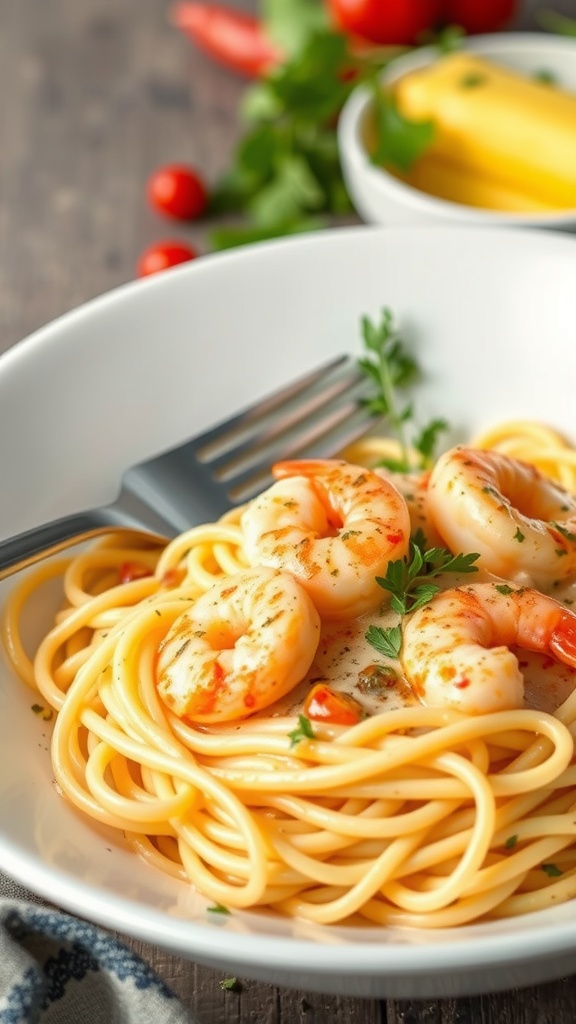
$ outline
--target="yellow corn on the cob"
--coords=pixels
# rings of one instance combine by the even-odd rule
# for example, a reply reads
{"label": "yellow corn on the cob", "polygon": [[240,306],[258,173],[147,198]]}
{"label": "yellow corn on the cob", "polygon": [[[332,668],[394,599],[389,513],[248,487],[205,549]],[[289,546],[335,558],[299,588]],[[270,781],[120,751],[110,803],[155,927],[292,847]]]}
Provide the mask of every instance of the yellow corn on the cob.
{"label": "yellow corn on the cob", "polygon": [[548,202],[533,194],[524,191],[494,177],[464,169],[436,154],[427,152],[417,162],[408,174],[400,175],[408,184],[424,192],[449,201],[480,208],[503,212],[518,213],[543,213],[555,210],[559,211],[565,208],[561,203]]}
{"label": "yellow corn on the cob", "polygon": [[[393,93],[398,109],[407,119],[415,121],[432,120],[437,126],[436,138],[408,180],[427,191],[441,187],[444,197],[473,205],[512,209],[576,208],[576,96],[463,51],[443,57],[432,65],[405,75],[394,84]],[[446,168],[454,178],[455,195],[446,196]],[[438,180],[438,168],[444,172],[444,185],[433,184]],[[510,206],[499,205],[506,194],[510,195]],[[455,184],[459,173],[467,184]],[[427,159],[430,177],[426,178]],[[525,197],[530,206],[522,206]]]}

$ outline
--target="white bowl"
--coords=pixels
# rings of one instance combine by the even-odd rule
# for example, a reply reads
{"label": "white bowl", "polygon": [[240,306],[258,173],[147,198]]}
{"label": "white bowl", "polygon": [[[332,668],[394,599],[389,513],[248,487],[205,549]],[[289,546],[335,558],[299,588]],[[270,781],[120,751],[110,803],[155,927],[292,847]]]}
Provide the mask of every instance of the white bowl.
{"label": "white bowl", "polygon": [[[103,296],[42,329],[0,358],[0,535],[8,536],[40,521],[113,499],[124,467],[174,444],[338,353],[360,351],[359,319],[389,305],[425,372],[425,381],[414,398],[423,423],[436,414],[448,418],[461,438],[497,419],[520,416],[537,417],[575,435],[576,425],[573,397],[573,294],[576,277],[576,242],[567,236],[526,231],[358,227],[305,236],[208,257]],[[572,902],[533,915],[442,931],[314,926],[265,913],[235,912],[227,916],[207,913],[207,903],[190,886],[161,874],[126,850],[121,837],[84,819],[56,792],[49,758],[49,725],[30,712],[35,695],[16,679],[0,653],[0,868],[43,896],[77,914],[230,973],[309,990],[373,997],[441,997],[533,984],[572,972],[576,953],[576,904]],[[29,629],[37,636],[46,618],[46,608],[37,602]],[[0,584],[0,604],[14,583],[9,579]]]}
{"label": "white bowl", "polygon": [[[371,163],[363,141],[363,130],[371,102],[371,91],[365,87],[360,87],[352,93],[341,114],[338,130],[338,143],[343,172],[354,206],[361,217],[368,223],[388,225],[416,224],[535,227],[569,231],[576,230],[576,209],[537,213],[505,212],[484,210],[435,197],[406,184],[384,169]],[[544,70],[552,73],[564,88],[576,92],[576,40],[542,33],[505,33],[472,37],[464,41],[463,47],[477,54],[528,74]],[[396,59],[382,75],[382,84],[389,84],[411,71],[429,64],[439,58],[436,48],[428,47]]]}

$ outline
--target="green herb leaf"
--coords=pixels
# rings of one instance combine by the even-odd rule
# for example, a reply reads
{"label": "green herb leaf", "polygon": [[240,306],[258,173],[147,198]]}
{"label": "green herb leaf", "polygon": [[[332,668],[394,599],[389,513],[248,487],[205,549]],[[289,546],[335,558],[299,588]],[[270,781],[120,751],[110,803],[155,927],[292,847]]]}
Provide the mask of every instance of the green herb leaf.
{"label": "green herb leaf", "polygon": [[427,540],[423,530],[419,527],[414,534],[412,538],[412,541],[415,547],[419,549],[422,554],[427,548]]}
{"label": "green herb leaf", "polygon": [[439,575],[450,573],[467,574],[477,571],[477,567],[473,564],[480,556],[476,553],[454,555],[445,548],[433,548],[423,551],[411,540],[409,556],[390,562],[387,569],[386,577],[377,577],[377,583],[391,594],[391,609],[403,615],[416,610],[429,602],[439,590],[439,586],[431,581]]}
{"label": "green herb leaf", "polygon": [[424,561],[427,567],[427,575],[437,575],[443,573],[452,573],[465,574],[477,571],[477,566],[473,564],[481,556],[477,553],[462,553],[454,555],[446,549],[442,548],[432,548],[424,552]]}
{"label": "green herb leaf", "polygon": [[395,327],[392,312],[384,307],[377,322],[365,316],[361,319],[361,332],[365,355],[358,359],[359,367],[374,385],[374,393],[364,403],[373,415],[386,418],[399,443],[401,456],[398,460],[386,460],[382,464],[393,471],[408,472],[416,468],[427,468],[431,465],[440,434],[449,427],[445,420],[435,419],[417,432],[411,445],[421,456],[419,466],[415,467],[409,456],[409,449],[406,426],[413,418],[412,404],[400,404],[398,392],[415,384],[421,379],[421,371],[414,357],[409,353],[401,336]]}
{"label": "green herb leaf", "polygon": [[246,134],[237,145],[230,168],[213,189],[209,209],[211,215],[233,213],[244,218],[238,229],[226,228],[215,233],[212,239],[213,246],[220,249],[257,240],[310,230],[310,218],[325,214],[340,215],[351,211],[352,207],[341,169],[335,126],[340,111],[351,91],[358,83],[374,78],[386,61],[350,55],[348,38],[344,34],[318,28],[326,21],[323,6],[306,0],[267,0],[267,18],[285,49],[293,50],[292,56],[245,92],[241,112],[247,126]]}
{"label": "green herb leaf", "polygon": [[518,835],[514,834],[509,836],[504,845],[506,849],[512,849],[516,846],[518,839]]}
{"label": "green herb leaf", "polygon": [[563,871],[557,867],[554,863],[543,863],[541,866],[542,870],[550,877],[559,877],[563,875]]}
{"label": "green herb leaf", "polygon": [[287,154],[270,182],[261,188],[248,204],[248,210],[257,225],[269,228],[279,224],[290,224],[301,219],[302,210],[315,211],[325,209],[325,196],[324,191],[311,169],[308,161],[300,154]]}
{"label": "green herb leaf", "polygon": [[219,228],[213,231],[211,235],[211,245],[214,250],[221,250],[233,248],[244,245],[286,236],[318,230],[326,226],[326,222],[318,218],[303,218],[286,224],[282,223],[266,227],[254,226]]}
{"label": "green herb leaf", "polygon": [[414,122],[405,118],[398,109],[392,95],[379,85],[375,86],[372,110],[376,144],[371,147],[370,156],[372,162],[378,165],[388,165],[402,172],[408,172],[413,164],[430,146],[436,136],[436,128],[433,121]]}
{"label": "green herb leaf", "polygon": [[42,720],[47,722],[52,720],[54,713],[53,708],[48,708],[42,705],[36,703],[31,706],[33,713],[37,715],[42,717]]}
{"label": "green herb leaf", "polygon": [[459,83],[460,86],[465,89],[472,89],[483,85],[487,80],[487,75],[477,72],[471,72],[463,76]]}
{"label": "green herb leaf", "polygon": [[[415,587],[409,597],[409,604],[405,611],[414,611],[429,603],[432,599],[440,590],[439,586],[431,583],[429,584],[421,584]],[[401,601],[393,596],[391,602],[391,606],[401,605]]]}
{"label": "green herb leaf", "polygon": [[378,627],[371,625],[365,633],[365,638],[379,653],[388,658],[395,659],[398,657],[402,643],[402,632],[400,626],[386,628]]}
{"label": "green herb leaf", "polygon": [[532,76],[534,80],[542,84],[548,85],[552,86],[558,84],[558,79],[555,73],[548,69],[542,68],[535,71]]}
{"label": "green herb leaf", "polygon": [[442,56],[460,50],[466,34],[463,28],[458,25],[447,25],[438,32],[436,38],[433,42]]}
{"label": "green herb leaf", "polygon": [[241,986],[237,978],[235,977],[229,977],[220,980],[220,989],[227,991],[239,991]]}
{"label": "green herb leaf", "polygon": [[324,30],[328,30],[329,22],[326,8],[321,4],[307,0],[261,0],[261,14],[266,27],[266,34],[281,47],[283,51],[292,56],[299,54],[314,33]]}
{"label": "green herb leaf", "polygon": [[221,904],[217,903],[208,907],[207,910],[208,912],[216,914],[227,915],[231,913],[229,909],[225,906]]}
{"label": "green herb leaf", "polygon": [[406,468],[409,462],[408,455],[408,448],[403,425],[411,416],[411,406],[398,408],[396,390],[407,387],[419,378],[419,371],[416,361],[406,350],[403,342],[395,328],[391,311],[384,307],[378,322],[374,322],[364,315],[361,321],[361,333],[367,355],[359,360],[360,369],[371,379],[376,388],[374,396],[367,400],[366,406],[373,414],[388,418],[398,438],[402,453],[402,464]]}
{"label": "green herb leaf", "polygon": [[555,11],[547,9],[541,9],[536,12],[536,17],[542,27],[548,31],[558,34],[568,36],[576,36],[576,19],[567,16]]}
{"label": "green herb leaf", "polygon": [[295,746],[304,739],[314,739],[315,735],[310,720],[304,715],[299,713],[298,720],[298,726],[287,735],[291,741],[291,746]]}
{"label": "green herb leaf", "polygon": [[562,536],[571,541],[576,541],[576,534],[568,529],[562,524],[554,521],[552,521],[551,524]]}
{"label": "green herb leaf", "polygon": [[412,442],[413,447],[422,454],[423,464],[425,468],[432,464],[433,458],[438,445],[438,440],[440,435],[449,429],[449,425],[445,419],[434,419],[416,435]]}
{"label": "green herb leaf", "polygon": [[516,591],[513,588],[506,584],[494,584],[494,589],[498,592],[504,596],[508,596]]}

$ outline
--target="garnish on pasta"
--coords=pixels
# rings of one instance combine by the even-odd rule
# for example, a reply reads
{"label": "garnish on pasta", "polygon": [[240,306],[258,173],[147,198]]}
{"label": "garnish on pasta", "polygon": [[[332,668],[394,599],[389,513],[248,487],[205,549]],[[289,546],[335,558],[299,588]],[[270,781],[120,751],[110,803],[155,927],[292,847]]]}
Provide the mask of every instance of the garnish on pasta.
{"label": "garnish on pasta", "polygon": [[[359,366],[374,385],[374,394],[366,400],[367,407],[376,416],[383,417],[399,442],[401,456],[397,459],[382,459],[380,463],[395,471],[408,472],[414,469],[431,467],[441,433],[448,429],[447,421],[441,418],[434,419],[427,425],[418,429],[414,423],[414,412],[412,404],[400,404],[398,392],[407,389],[421,380],[421,371],[415,358],[408,350],[394,323],[394,317],[389,308],[384,308],[377,323],[366,316],[361,320],[361,330],[365,353],[359,360]],[[413,435],[409,444],[406,430],[409,424],[413,427]],[[414,451],[418,455],[415,462]]]}

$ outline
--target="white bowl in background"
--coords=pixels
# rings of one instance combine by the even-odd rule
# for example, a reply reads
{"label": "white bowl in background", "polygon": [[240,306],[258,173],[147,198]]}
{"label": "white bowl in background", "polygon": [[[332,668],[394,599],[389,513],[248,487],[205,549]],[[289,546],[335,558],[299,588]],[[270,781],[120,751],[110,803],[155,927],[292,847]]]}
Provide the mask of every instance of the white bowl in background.
{"label": "white bowl in background", "polygon": [[[435,197],[405,183],[371,161],[363,141],[363,130],[369,110],[372,96],[369,87],[361,86],[352,93],[341,114],[338,129],[338,143],[343,173],[353,203],[361,218],[369,223],[385,225],[425,224],[432,225],[506,226],[544,228],[566,231],[576,231],[576,209],[536,213],[508,212],[485,210]],[[576,40],[543,33],[503,33],[466,38],[461,45],[476,54],[527,74],[544,71],[552,73],[563,88],[576,92]],[[438,59],[438,50],[434,47],[427,47],[410,53],[393,61],[384,72],[381,80],[384,85],[391,83],[409,72],[425,66]]]}

